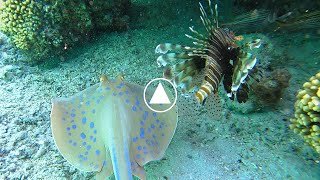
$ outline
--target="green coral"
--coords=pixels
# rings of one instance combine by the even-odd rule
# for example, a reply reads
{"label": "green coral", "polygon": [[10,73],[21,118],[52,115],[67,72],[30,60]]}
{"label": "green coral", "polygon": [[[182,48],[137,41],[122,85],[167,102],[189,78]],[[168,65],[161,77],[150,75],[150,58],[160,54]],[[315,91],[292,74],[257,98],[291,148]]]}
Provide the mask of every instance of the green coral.
{"label": "green coral", "polygon": [[129,4],[129,0],[113,0],[109,1],[101,0],[89,1],[67,0],[10,0],[0,1],[0,26],[0,30],[10,37],[12,43],[18,48],[22,50],[26,53],[32,56],[32,61],[40,60],[51,55],[57,55],[63,53],[66,47],[72,46],[76,43],[87,39],[96,29],[103,30],[112,27],[117,23],[117,19],[122,19],[124,10],[123,7]]}

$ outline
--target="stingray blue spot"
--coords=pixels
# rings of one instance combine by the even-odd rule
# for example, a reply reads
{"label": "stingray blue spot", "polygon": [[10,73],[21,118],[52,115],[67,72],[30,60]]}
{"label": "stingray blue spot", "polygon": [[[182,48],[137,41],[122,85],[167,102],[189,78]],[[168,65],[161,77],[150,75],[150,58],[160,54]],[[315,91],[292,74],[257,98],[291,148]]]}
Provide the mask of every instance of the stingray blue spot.
{"label": "stingray blue spot", "polygon": [[151,124],[151,128],[154,129],[155,127],[155,125],[153,124]]}
{"label": "stingray blue spot", "polygon": [[151,133],[151,129],[149,127],[148,129],[148,133]]}
{"label": "stingray blue spot", "polygon": [[85,146],[86,144],[86,142],[83,142],[82,145]]}
{"label": "stingray blue spot", "polygon": [[69,131],[70,131],[70,127],[67,127],[66,130]]}
{"label": "stingray blue spot", "polygon": [[128,91],[125,92],[128,96],[129,92]]}
{"label": "stingray blue spot", "polygon": [[69,131],[68,136],[71,136],[71,133]]}
{"label": "stingray blue spot", "polygon": [[100,99],[97,99],[96,102],[98,105],[100,103]]}
{"label": "stingray blue spot", "polygon": [[70,145],[72,142],[72,140],[69,140]]}
{"label": "stingray blue spot", "polygon": [[145,115],[148,116],[148,111],[145,111]]}
{"label": "stingray blue spot", "polygon": [[124,101],[127,103],[131,102],[127,99]]}
{"label": "stingray blue spot", "polygon": [[94,108],[92,111],[93,114],[96,112]]}
{"label": "stingray blue spot", "polygon": [[119,95],[122,96],[123,94],[123,92],[119,92]]}
{"label": "stingray blue spot", "polygon": [[90,105],[90,101],[88,101],[87,100],[86,105]]}
{"label": "stingray blue spot", "polygon": [[82,119],[82,123],[85,124],[86,122],[86,117],[83,117]]}
{"label": "stingray blue spot", "polygon": [[137,149],[140,150],[143,148],[140,146],[138,146]]}
{"label": "stingray blue spot", "polygon": [[116,86],[116,88],[120,89],[122,87],[120,86]]}
{"label": "stingray blue spot", "polygon": [[85,113],[85,111],[82,111],[83,116]]}
{"label": "stingray blue spot", "polygon": [[88,151],[87,152],[86,150],[85,155],[88,155]]}
{"label": "stingray blue spot", "polygon": [[139,108],[141,112],[143,110],[141,106]]}
{"label": "stingray blue spot", "polygon": [[121,83],[120,85],[121,87],[124,86],[124,83]]}
{"label": "stingray blue spot", "polygon": [[98,150],[95,151],[96,155],[100,155],[100,151]]}
{"label": "stingray blue spot", "polygon": [[96,165],[95,164],[94,169],[98,169],[99,167],[100,166]]}
{"label": "stingray blue spot", "polygon": [[145,155],[149,153],[147,152],[143,152]]}
{"label": "stingray blue spot", "polygon": [[90,136],[91,141],[93,138],[93,136]]}
{"label": "stingray blue spot", "polygon": [[76,129],[76,125],[72,125],[72,129]]}
{"label": "stingray blue spot", "polygon": [[138,138],[138,137],[134,138],[133,137],[133,142],[137,142]]}
{"label": "stingray blue spot", "polygon": [[86,138],[86,135],[83,133],[81,133],[80,136],[83,140],[84,139]]}
{"label": "stingray blue spot", "polygon": [[143,118],[145,121],[147,118],[147,117],[144,113]]}
{"label": "stingray blue spot", "polygon": [[157,113],[156,114],[154,111],[153,116],[156,117]]}
{"label": "stingray blue spot", "polygon": [[96,142],[96,138],[95,139],[94,137],[93,142]]}
{"label": "stingray blue spot", "polygon": [[143,150],[147,150],[147,147],[145,146],[143,146]]}
{"label": "stingray blue spot", "polygon": [[65,114],[70,114],[67,112],[65,112]]}
{"label": "stingray blue spot", "polygon": [[158,119],[156,119],[156,123],[159,123],[161,121]]}
{"label": "stingray blue spot", "polygon": [[136,171],[135,167],[132,171],[135,173]]}
{"label": "stingray blue spot", "polygon": [[104,167],[106,165],[106,161],[104,161],[103,164]]}
{"label": "stingray blue spot", "polygon": [[81,159],[83,159],[83,155],[81,155],[77,156]]}
{"label": "stingray blue spot", "polygon": [[89,144],[87,147],[87,150],[90,150],[91,148],[91,146]]}
{"label": "stingray blue spot", "polygon": [[106,87],[105,90],[110,90],[110,88],[108,87]]}
{"label": "stingray blue spot", "polygon": [[137,98],[136,103],[136,105],[139,106],[140,104],[140,102]]}
{"label": "stingray blue spot", "polygon": [[140,159],[141,155],[139,154],[136,155],[137,159]]}
{"label": "stingray blue spot", "polygon": [[93,134],[97,134],[97,130],[92,131],[95,133]]}
{"label": "stingray blue spot", "polygon": [[76,146],[78,144],[75,142],[73,142],[73,146]]}
{"label": "stingray blue spot", "polygon": [[134,162],[131,162],[131,166],[133,167],[135,165]]}
{"label": "stingray blue spot", "polygon": [[116,96],[118,94],[114,93],[113,92],[113,96]]}
{"label": "stingray blue spot", "polygon": [[143,127],[144,123],[143,120],[142,122],[141,120],[140,123]]}
{"label": "stingray blue spot", "polygon": [[136,106],[133,106],[132,109],[134,111],[136,111]]}
{"label": "stingray blue spot", "polygon": [[94,128],[94,122],[90,122],[90,128]]}
{"label": "stingray blue spot", "polygon": [[140,128],[140,138],[142,138],[143,140],[144,136],[144,128]]}
{"label": "stingray blue spot", "polygon": [[160,125],[159,128],[162,129],[162,125]]}

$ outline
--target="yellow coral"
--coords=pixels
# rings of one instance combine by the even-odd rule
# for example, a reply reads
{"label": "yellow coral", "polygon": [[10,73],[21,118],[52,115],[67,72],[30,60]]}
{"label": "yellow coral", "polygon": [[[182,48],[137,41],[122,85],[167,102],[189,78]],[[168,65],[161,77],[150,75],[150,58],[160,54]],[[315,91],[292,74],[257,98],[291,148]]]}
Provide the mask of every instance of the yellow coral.
{"label": "yellow coral", "polygon": [[36,29],[39,27],[41,22],[38,16],[39,14],[39,10],[34,0],[26,0],[22,1],[12,0],[7,0],[1,4],[0,13],[1,11],[0,18],[1,26],[1,30],[8,33],[12,36],[12,40],[17,47],[21,49],[28,50],[30,47],[30,42],[33,41],[33,37]]}
{"label": "yellow coral", "polygon": [[308,144],[312,146],[320,154],[320,72],[311,77],[309,82],[303,83],[303,89],[299,90],[297,96],[297,100],[295,103],[295,117],[290,120],[292,124],[290,124],[290,129],[293,129],[295,133],[300,134]]}

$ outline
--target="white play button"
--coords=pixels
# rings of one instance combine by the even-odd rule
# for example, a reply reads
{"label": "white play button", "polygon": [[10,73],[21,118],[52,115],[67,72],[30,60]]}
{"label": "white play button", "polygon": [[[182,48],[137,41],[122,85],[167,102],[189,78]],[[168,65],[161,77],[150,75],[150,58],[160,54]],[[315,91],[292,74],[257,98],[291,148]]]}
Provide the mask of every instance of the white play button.
{"label": "white play button", "polygon": [[158,85],[158,86],[155,91],[150,101],[150,104],[171,104],[171,103],[161,83],[161,81]]}
{"label": "white play button", "polygon": [[[164,112],[169,111],[175,104],[177,100],[177,91],[173,83],[170,81],[164,78],[157,78],[152,80],[145,86],[145,87],[143,96],[145,104],[149,107],[148,108],[155,112],[161,113]],[[146,96],[146,92],[148,92],[149,96],[147,98]],[[173,90],[174,92],[174,97],[173,94]]]}

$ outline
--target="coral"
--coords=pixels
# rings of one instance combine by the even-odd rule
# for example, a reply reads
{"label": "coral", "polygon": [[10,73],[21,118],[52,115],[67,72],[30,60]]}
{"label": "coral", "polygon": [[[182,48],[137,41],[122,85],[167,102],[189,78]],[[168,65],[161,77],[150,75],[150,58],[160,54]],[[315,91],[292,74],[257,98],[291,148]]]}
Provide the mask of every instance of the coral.
{"label": "coral", "polygon": [[93,1],[61,0],[45,0],[41,1],[35,0],[0,0],[0,30],[4,32],[10,38],[12,43],[18,48],[31,55],[33,61],[52,55],[60,54],[65,50],[77,43],[87,39],[96,29],[101,30],[121,28],[118,24],[126,25],[127,18],[123,18],[126,5],[129,5],[129,0],[121,0],[105,1],[101,0]]}
{"label": "coral", "polygon": [[306,142],[310,145],[320,154],[320,72],[311,77],[309,82],[304,83],[302,89],[298,91],[297,97],[297,101],[295,103],[295,117],[291,119],[290,129],[294,130],[294,132],[301,135]]}
{"label": "coral", "polygon": [[291,77],[290,73],[285,69],[276,69],[269,74],[271,75],[263,75],[260,79],[259,81],[255,82],[250,85],[251,89],[259,102],[266,104],[274,104],[278,102],[282,96],[283,94],[284,89],[288,87],[289,85],[289,81]]}

